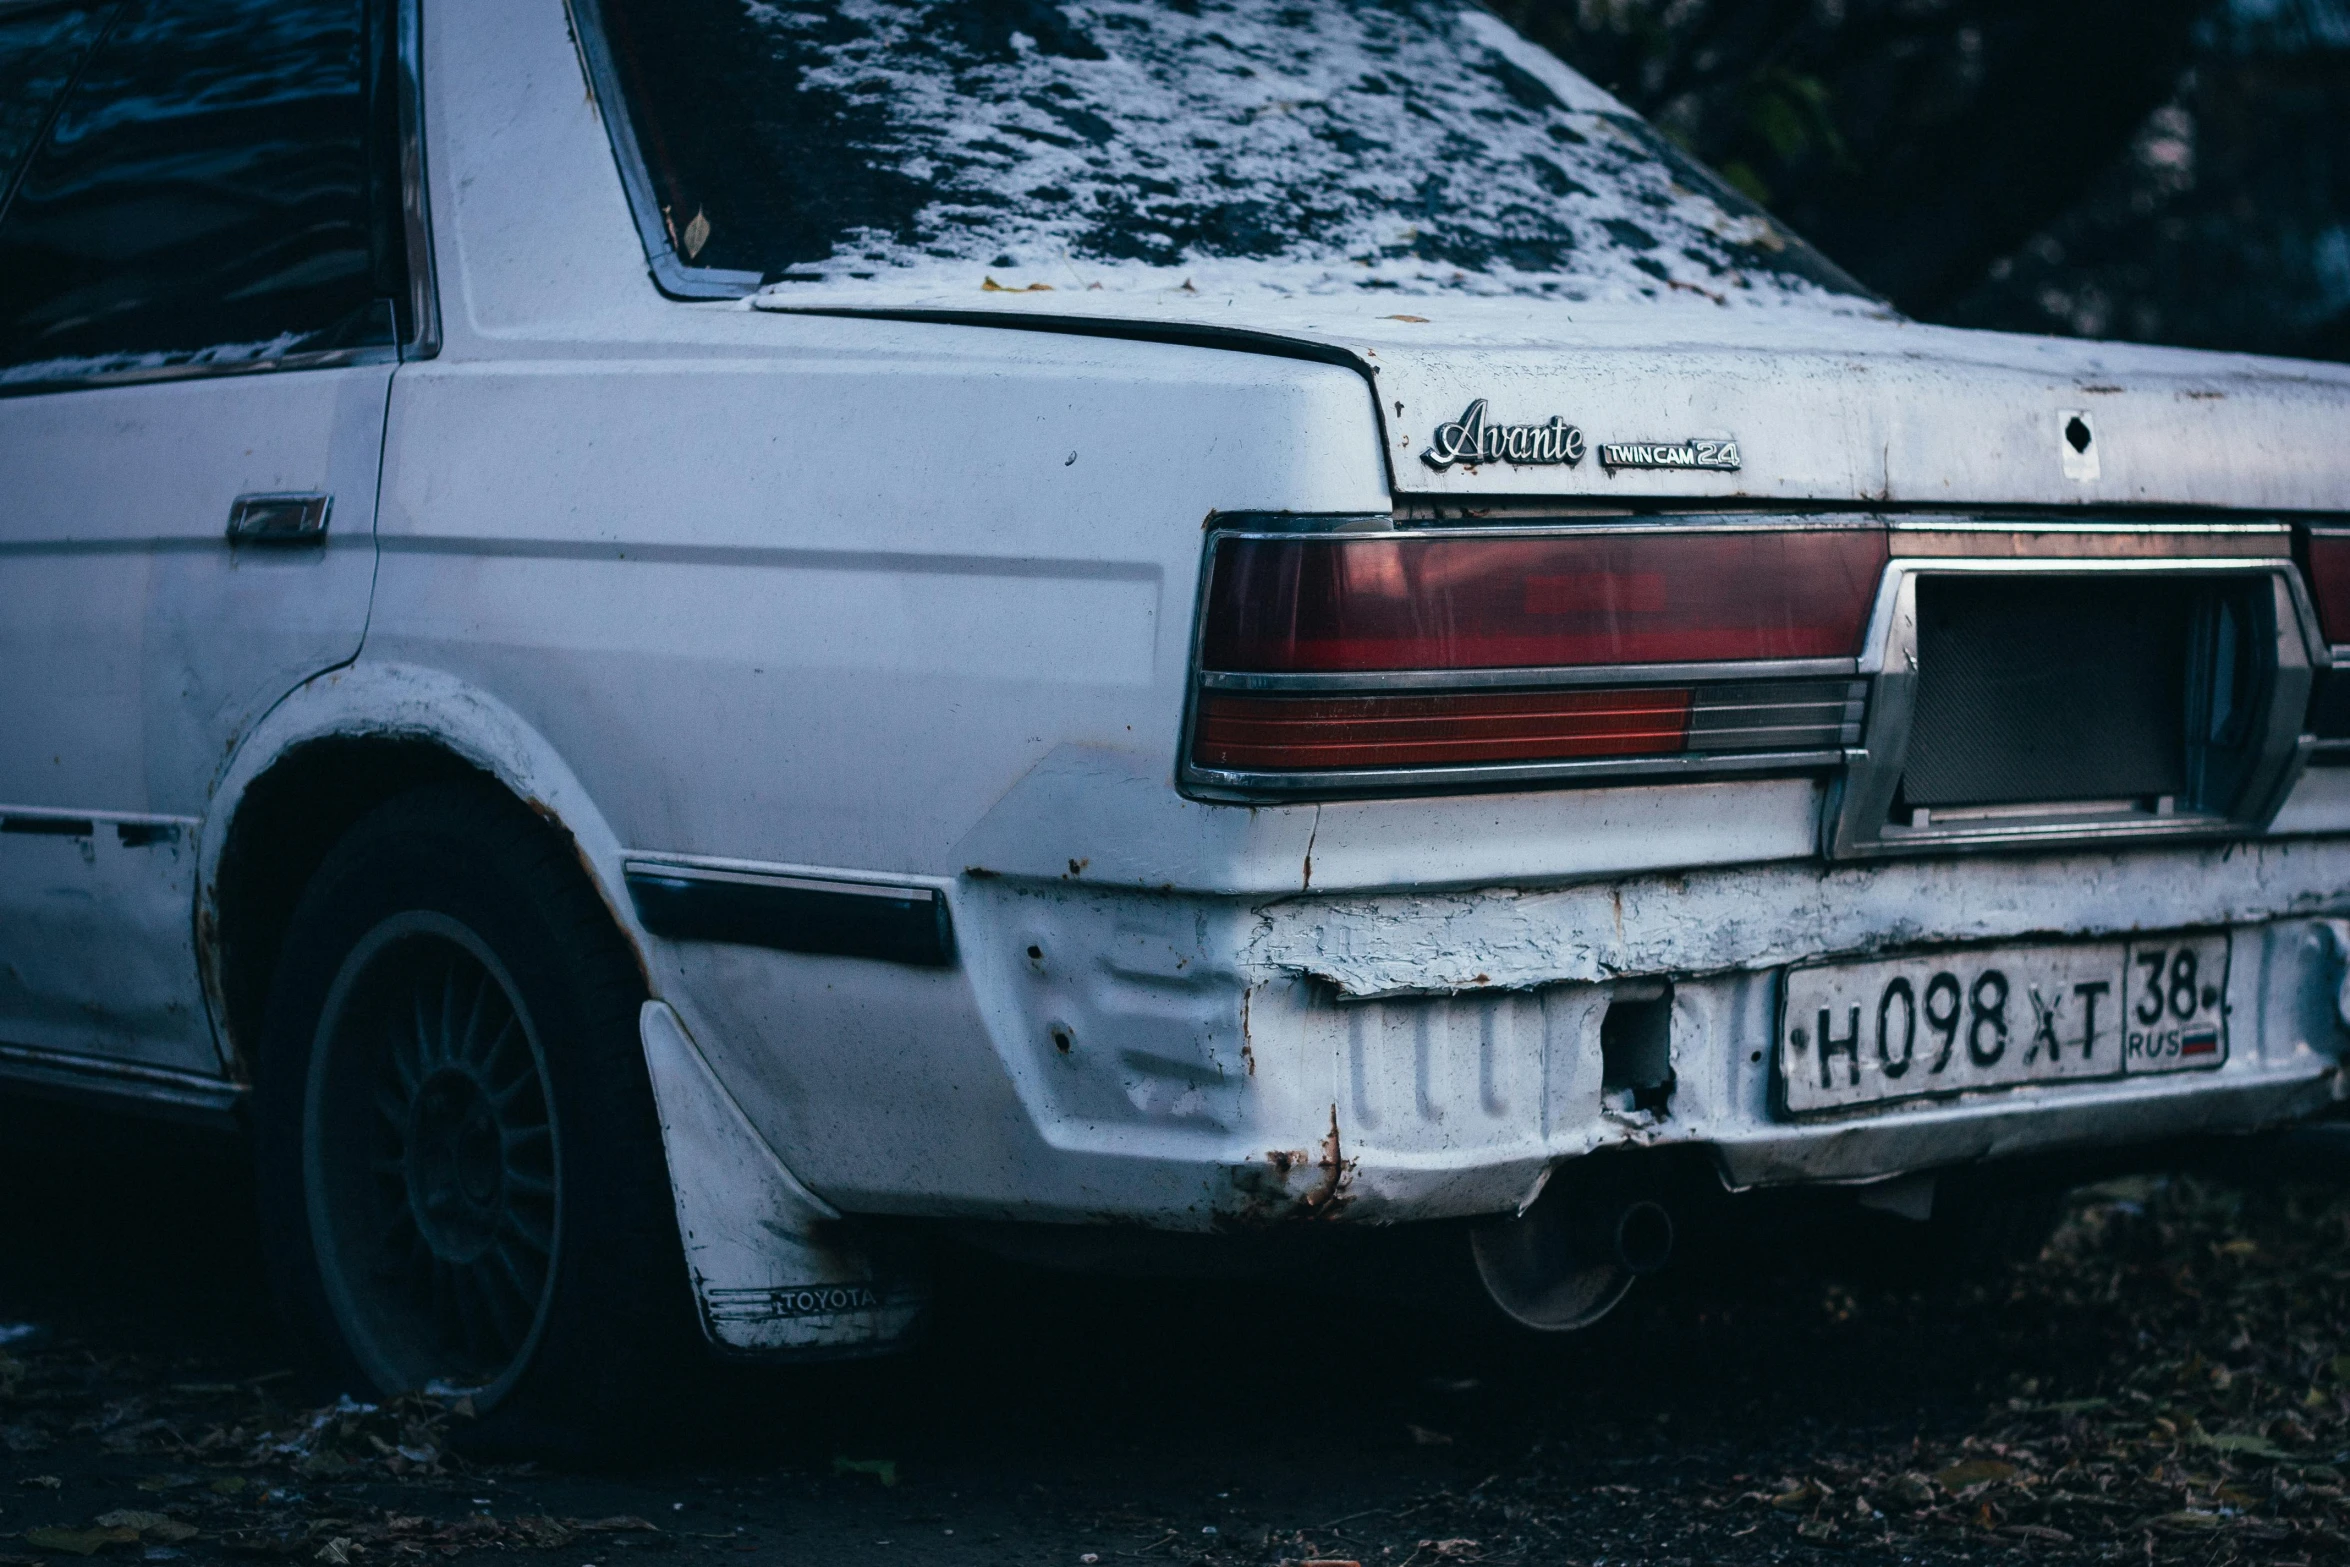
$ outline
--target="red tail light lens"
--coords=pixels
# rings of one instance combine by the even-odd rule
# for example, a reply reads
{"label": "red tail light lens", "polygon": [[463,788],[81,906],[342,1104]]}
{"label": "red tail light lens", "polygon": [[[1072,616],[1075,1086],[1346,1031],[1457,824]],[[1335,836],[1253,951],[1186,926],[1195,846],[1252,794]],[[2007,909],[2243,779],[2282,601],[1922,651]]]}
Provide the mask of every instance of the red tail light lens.
{"label": "red tail light lens", "polygon": [[1381,767],[1611,757],[1675,752],[1684,746],[1692,700],[1688,689],[1337,696],[1280,696],[1214,691],[1201,693],[1196,713],[1194,756],[1199,765],[1239,771]]}
{"label": "red tail light lens", "polygon": [[2350,532],[2311,534],[2308,541],[2308,585],[2324,634],[2329,642],[2337,644],[2350,643]]}
{"label": "red tail light lens", "polygon": [[1863,688],[1854,665],[1890,551],[1878,527],[1809,526],[1792,519],[1774,526],[1645,524],[1602,530],[1220,535],[1210,562],[1188,759],[1211,787],[1251,789],[1388,788],[1414,769],[1489,769],[1454,781],[1619,775],[1670,766],[1678,775],[1832,766],[1859,739]]}
{"label": "red tail light lens", "polygon": [[1879,530],[1834,528],[1769,531],[1728,530],[1535,536],[1226,538],[1217,547],[1206,608],[1202,667],[1235,672],[1332,672],[1635,664],[1852,656],[1858,648],[1888,548]]}

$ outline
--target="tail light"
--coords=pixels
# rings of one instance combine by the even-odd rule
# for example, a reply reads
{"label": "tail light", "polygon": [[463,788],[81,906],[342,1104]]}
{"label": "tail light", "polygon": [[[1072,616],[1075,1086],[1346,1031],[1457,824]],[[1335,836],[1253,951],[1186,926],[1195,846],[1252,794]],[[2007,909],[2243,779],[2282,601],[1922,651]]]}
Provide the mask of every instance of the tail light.
{"label": "tail light", "polygon": [[2307,581],[2326,641],[2338,645],[2350,644],[2350,529],[2311,528],[2307,538]]}
{"label": "tail light", "polygon": [[1450,778],[1465,768],[1494,779],[1589,771],[1740,770],[1834,762],[1857,738],[1861,696],[1856,659],[1888,553],[1884,533],[1872,526],[1641,524],[1595,530],[1354,534],[1232,533],[1217,536],[1208,565],[1189,756],[1195,782],[1249,788],[1407,785]]}
{"label": "tail light", "polygon": [[1227,537],[1219,542],[1211,577],[1203,660],[1207,668],[1294,672],[1554,667],[1854,656],[1887,549],[1876,529],[1740,532],[1708,531],[1516,537]]}
{"label": "tail light", "polygon": [[2318,672],[2308,720],[2309,729],[2323,742],[2336,742],[2325,747],[2328,761],[2341,751],[2340,741],[2350,740],[2350,666],[2344,663],[2341,650],[2350,643],[2350,528],[2312,526],[2306,534],[2305,577],[2324,639],[2336,649],[2334,667]]}
{"label": "tail light", "polygon": [[1654,690],[1281,696],[1203,691],[1195,718],[1195,754],[1203,765],[1240,770],[1388,766],[1635,755],[1680,749],[1686,735],[1691,693],[1686,689]]}

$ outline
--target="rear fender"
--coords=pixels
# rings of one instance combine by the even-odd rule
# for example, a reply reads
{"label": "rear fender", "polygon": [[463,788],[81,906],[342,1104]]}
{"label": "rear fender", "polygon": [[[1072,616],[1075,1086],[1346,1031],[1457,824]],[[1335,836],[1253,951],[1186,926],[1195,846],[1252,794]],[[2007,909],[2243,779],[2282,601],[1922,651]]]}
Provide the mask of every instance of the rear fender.
{"label": "rear fender", "polygon": [[362,664],[319,675],[291,691],[242,739],[215,789],[197,837],[197,947],[206,997],[216,1022],[226,1017],[218,902],[223,857],[233,824],[255,782],[294,751],[317,740],[371,738],[432,743],[486,773],[569,838],[585,871],[645,970],[646,937],[623,893],[622,845],[576,775],[547,739],[504,703],[442,671],[409,664]]}

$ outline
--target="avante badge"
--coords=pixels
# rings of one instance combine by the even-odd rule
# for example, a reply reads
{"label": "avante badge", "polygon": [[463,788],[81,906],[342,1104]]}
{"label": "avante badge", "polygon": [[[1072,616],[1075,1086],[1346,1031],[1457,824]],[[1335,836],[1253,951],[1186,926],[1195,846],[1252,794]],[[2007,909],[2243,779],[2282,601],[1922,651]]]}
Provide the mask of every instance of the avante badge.
{"label": "avante badge", "polygon": [[1611,472],[1620,469],[1698,469],[1736,471],[1741,467],[1740,449],[1736,439],[1693,439],[1672,443],[1603,443],[1599,449],[1599,460]]}
{"label": "avante badge", "polygon": [[1554,415],[1547,423],[1511,425],[1487,422],[1487,399],[1473,400],[1459,420],[1438,425],[1432,446],[1422,454],[1422,460],[1439,471],[1452,465],[1505,461],[1515,465],[1576,465],[1584,454],[1586,445],[1583,431]]}

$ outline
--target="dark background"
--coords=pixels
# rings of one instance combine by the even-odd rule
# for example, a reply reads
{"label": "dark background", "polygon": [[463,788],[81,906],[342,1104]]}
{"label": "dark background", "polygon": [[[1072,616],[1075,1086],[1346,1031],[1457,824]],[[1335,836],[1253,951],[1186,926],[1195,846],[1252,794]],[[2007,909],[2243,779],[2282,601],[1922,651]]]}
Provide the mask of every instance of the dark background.
{"label": "dark background", "polygon": [[1496,0],[1513,22],[1684,143],[1913,317],[1946,324],[2350,360],[2350,0]]}

